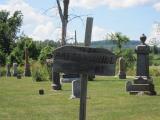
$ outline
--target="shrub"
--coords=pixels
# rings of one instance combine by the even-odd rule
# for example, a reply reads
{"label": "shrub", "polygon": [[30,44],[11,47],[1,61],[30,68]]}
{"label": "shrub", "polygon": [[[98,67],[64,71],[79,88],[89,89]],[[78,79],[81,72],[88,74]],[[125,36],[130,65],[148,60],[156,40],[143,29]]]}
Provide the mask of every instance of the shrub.
{"label": "shrub", "polygon": [[41,64],[37,62],[38,63],[34,63],[32,66],[32,75],[33,81],[39,82],[42,81],[47,81],[49,77],[49,75],[47,71],[47,69],[45,65],[41,65]]}
{"label": "shrub", "polygon": [[52,58],[52,55],[54,48],[49,46],[47,46],[43,48],[40,53],[39,60],[40,62],[44,64],[46,61],[46,59],[51,58]]}

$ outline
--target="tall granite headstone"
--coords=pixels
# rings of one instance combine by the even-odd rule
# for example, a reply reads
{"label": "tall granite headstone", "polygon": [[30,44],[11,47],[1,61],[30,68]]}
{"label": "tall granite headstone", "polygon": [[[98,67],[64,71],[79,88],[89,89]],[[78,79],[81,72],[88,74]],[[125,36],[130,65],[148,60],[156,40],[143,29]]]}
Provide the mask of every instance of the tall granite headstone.
{"label": "tall granite headstone", "polygon": [[18,68],[17,70],[18,64],[17,63],[13,63],[13,76],[17,76],[18,72]]}
{"label": "tall granite headstone", "polygon": [[6,76],[9,77],[11,76],[10,68],[10,64],[7,64],[6,67]]}
{"label": "tall granite headstone", "polygon": [[27,77],[31,76],[30,66],[29,61],[29,55],[28,48],[25,48],[25,65],[24,72],[24,76],[29,76]]}
{"label": "tall granite headstone", "polygon": [[126,66],[125,63],[126,65],[125,60],[123,57],[120,57],[119,60],[119,79],[126,79]]}
{"label": "tall granite headstone", "polygon": [[156,92],[154,88],[153,80],[149,75],[149,58],[150,48],[149,46],[145,44],[146,38],[147,37],[143,34],[140,38],[140,39],[142,43],[142,44],[137,46],[136,48],[137,58],[137,65],[136,76],[132,83],[131,81],[127,82],[126,86],[126,90],[132,94],[136,94],[140,92],[145,92],[150,95],[156,95]]}

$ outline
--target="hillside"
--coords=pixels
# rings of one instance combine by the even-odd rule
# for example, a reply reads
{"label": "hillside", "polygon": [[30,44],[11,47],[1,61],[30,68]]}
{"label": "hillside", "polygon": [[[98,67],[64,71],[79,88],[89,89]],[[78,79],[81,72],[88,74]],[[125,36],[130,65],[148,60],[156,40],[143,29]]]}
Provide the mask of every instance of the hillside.
{"label": "hillside", "polygon": [[[110,49],[117,47],[116,46],[112,41],[106,40],[102,40],[98,41],[93,41],[91,44],[92,47],[100,47]],[[139,43],[140,45],[140,41],[136,40],[132,40],[128,42],[124,45],[124,48],[133,48],[134,49]]]}

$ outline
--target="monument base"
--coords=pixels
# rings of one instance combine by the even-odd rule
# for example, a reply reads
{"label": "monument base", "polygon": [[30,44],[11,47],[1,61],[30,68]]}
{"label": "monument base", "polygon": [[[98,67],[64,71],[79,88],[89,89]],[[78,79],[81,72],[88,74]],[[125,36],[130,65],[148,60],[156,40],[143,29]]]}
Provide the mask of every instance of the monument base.
{"label": "monument base", "polygon": [[141,92],[143,92],[147,94],[148,95],[156,95],[156,93],[153,82],[152,83],[152,79],[150,79],[145,76],[137,76],[133,81],[132,83],[132,81],[128,81],[126,84],[126,91],[129,92],[131,93],[129,94],[135,95]]}
{"label": "monument base", "polygon": [[51,84],[53,85],[51,85],[53,90],[62,90],[61,85]]}

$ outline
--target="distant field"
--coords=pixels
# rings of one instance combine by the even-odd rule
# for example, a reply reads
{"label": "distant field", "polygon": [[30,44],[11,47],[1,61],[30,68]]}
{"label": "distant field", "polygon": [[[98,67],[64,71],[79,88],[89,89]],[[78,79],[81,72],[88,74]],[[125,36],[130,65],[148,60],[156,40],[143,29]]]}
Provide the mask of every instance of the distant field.
{"label": "distant field", "polygon": [[[0,120],[78,120],[79,110],[79,100],[75,99],[73,100],[69,99],[71,94],[71,84],[63,84],[63,91],[52,91],[50,82],[33,82],[31,78],[15,79],[17,78],[8,78],[2,77],[4,78],[0,78]],[[115,77],[97,77],[95,81],[89,82],[88,87],[88,95],[89,99],[87,101],[87,120],[160,120],[160,98],[159,94],[160,92],[160,77],[155,78],[156,91],[158,92],[158,96],[132,96],[125,92],[125,81],[116,79]],[[45,90],[45,95],[41,96],[38,94],[38,90],[42,88]]]}

